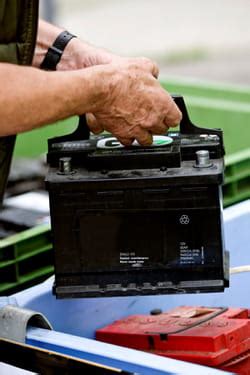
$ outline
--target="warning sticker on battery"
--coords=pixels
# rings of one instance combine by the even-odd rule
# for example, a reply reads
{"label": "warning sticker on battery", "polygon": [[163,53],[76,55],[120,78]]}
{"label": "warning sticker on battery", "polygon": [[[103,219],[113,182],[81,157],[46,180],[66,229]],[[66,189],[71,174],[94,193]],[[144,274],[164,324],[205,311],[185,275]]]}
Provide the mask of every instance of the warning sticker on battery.
{"label": "warning sticker on battery", "polygon": [[187,243],[183,241],[184,242],[180,242],[180,265],[200,264],[204,264],[204,248],[202,245],[201,248],[193,248],[189,247]]}
{"label": "warning sticker on battery", "polygon": [[149,257],[145,256],[137,256],[135,252],[121,252],[120,255],[120,264],[132,266],[130,267],[139,267],[143,266],[145,262],[149,261]]}

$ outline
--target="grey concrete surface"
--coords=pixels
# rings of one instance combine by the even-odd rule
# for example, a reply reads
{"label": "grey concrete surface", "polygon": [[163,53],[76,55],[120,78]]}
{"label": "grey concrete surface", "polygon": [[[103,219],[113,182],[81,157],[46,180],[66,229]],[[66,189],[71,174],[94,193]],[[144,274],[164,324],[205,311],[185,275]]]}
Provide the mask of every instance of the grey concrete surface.
{"label": "grey concrete surface", "polygon": [[217,54],[209,56],[203,59],[186,60],[177,62],[169,62],[163,63],[159,62],[160,69],[162,76],[173,76],[194,77],[198,79],[218,82],[223,83],[228,83],[239,84],[245,86],[250,86],[250,50],[244,50],[242,51],[238,50],[237,53],[233,51],[231,52]]}

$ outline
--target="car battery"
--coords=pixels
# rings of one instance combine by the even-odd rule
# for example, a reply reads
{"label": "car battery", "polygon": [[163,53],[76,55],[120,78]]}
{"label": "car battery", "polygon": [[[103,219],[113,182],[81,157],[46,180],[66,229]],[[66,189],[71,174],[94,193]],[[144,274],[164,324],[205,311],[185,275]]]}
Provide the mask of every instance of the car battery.
{"label": "car battery", "polygon": [[[155,315],[137,315],[126,317],[96,331],[96,338],[101,341],[131,348],[142,350],[155,354],[213,367],[240,374],[250,375],[250,324],[249,313],[247,309],[239,308],[214,308],[182,306],[166,312]],[[158,311],[152,311],[153,314]]]}
{"label": "car battery", "polygon": [[167,294],[172,293],[207,292],[223,291],[228,285],[228,255],[224,248],[222,214],[222,199],[221,186],[223,181],[224,159],[223,137],[221,130],[200,128],[191,123],[182,96],[175,96],[174,99],[183,115],[179,131],[169,133],[164,136],[154,136],[152,146],[142,147],[135,141],[131,147],[125,147],[109,134],[90,137],[85,118],[81,117],[77,130],[73,134],[50,139],[47,159],[50,166],[46,179],[46,185],[49,193],[53,244],[55,255],[55,279],[54,292],[58,298]]}

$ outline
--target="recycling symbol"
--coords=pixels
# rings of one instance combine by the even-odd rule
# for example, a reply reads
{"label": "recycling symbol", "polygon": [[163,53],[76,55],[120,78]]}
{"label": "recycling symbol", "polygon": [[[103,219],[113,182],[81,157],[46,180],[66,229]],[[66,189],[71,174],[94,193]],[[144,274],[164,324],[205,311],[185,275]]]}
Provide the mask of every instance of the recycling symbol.
{"label": "recycling symbol", "polygon": [[181,215],[181,216],[179,220],[180,224],[185,225],[189,224],[190,220],[189,216],[185,214]]}

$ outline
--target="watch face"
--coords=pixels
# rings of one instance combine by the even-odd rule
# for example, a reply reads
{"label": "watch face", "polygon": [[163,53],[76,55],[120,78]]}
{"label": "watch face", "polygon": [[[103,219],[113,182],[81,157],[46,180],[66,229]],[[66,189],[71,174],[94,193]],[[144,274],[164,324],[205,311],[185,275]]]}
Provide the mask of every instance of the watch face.
{"label": "watch face", "polygon": [[[124,148],[125,146],[120,143],[115,137],[108,137],[106,138],[100,139],[97,143],[97,148],[102,149]],[[151,145],[145,147],[161,147],[166,146],[172,143],[173,139],[170,137],[166,136],[154,135],[153,137],[153,141]],[[131,147],[143,147],[136,140],[132,143]]]}

